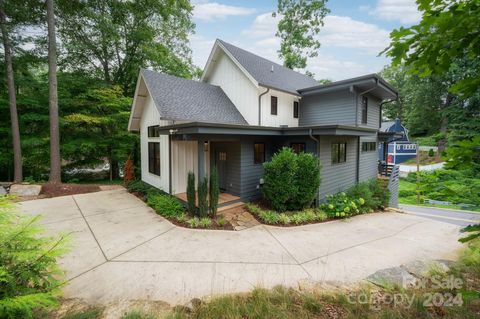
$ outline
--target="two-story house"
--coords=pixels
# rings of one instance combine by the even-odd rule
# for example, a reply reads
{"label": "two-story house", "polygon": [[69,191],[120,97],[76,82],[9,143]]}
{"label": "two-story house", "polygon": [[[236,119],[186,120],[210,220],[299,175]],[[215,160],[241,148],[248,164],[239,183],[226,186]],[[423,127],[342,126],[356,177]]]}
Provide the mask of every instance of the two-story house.
{"label": "two-story house", "polygon": [[322,181],[318,193],[318,198],[343,190],[361,181],[377,177],[377,143],[381,140],[378,133],[381,121],[381,103],[398,98],[396,90],[378,76],[373,74],[321,85],[312,78],[217,39],[214,45],[200,81],[189,80],[146,70],[140,72],[133,103],[128,130],[141,132],[141,162],[142,180],[169,193],[181,196],[186,190],[187,175],[189,171],[195,172],[197,179],[207,175],[214,164],[218,170],[221,190],[235,200],[250,200],[261,196],[263,163],[269,160],[276,151],[285,146],[291,147],[295,152],[311,152],[319,158],[322,166],[321,175]]}

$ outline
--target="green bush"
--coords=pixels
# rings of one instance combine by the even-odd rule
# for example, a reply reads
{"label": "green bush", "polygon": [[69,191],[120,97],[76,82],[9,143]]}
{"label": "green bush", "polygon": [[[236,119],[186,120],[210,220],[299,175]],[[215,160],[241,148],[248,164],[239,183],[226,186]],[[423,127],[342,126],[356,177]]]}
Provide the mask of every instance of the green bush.
{"label": "green bush", "polygon": [[282,212],[288,210],[300,210],[311,205],[317,193],[320,182],[320,166],[317,158],[310,154],[305,153],[295,154],[291,148],[285,147],[274,155],[271,161],[264,164],[264,184],[262,190],[264,197],[269,203],[274,210]]}
{"label": "green bush", "polygon": [[328,195],[325,202],[321,206],[322,210],[326,212],[329,217],[334,218],[344,218],[353,216],[362,212],[360,209],[365,204],[365,200],[363,198],[353,199],[347,196],[346,192],[342,192],[332,195]]}
{"label": "green bush", "polygon": [[187,204],[188,211],[192,216],[195,215],[196,209],[196,201],[195,180],[195,175],[191,170],[188,174],[187,181],[187,200],[188,206]]}
{"label": "green bush", "polygon": [[210,175],[209,196],[209,202],[211,215],[214,219],[216,217],[218,205],[220,188],[219,190],[219,181],[218,172],[216,166],[214,166],[211,171]]}
{"label": "green bush", "polygon": [[136,180],[131,182],[127,184],[127,190],[131,193],[137,193],[143,196],[155,195],[164,194],[168,194],[163,191],[151,185],[140,180]]}
{"label": "green bush", "polygon": [[296,224],[296,225],[318,221],[325,221],[328,217],[325,212],[313,208],[307,209],[300,211],[295,211],[283,213],[279,213],[275,211],[269,210],[265,210],[254,204],[250,203],[246,204],[247,211],[249,211],[265,224],[281,224],[285,225]]}
{"label": "green bush", "polygon": [[435,153],[433,149],[429,149],[428,154],[429,157],[434,157],[435,155]]}
{"label": "green bush", "polygon": [[153,208],[159,215],[169,218],[173,218],[181,216],[184,212],[184,208],[177,198],[169,195],[152,195],[147,197],[147,204]]}
{"label": "green bush", "polygon": [[32,318],[33,310],[40,309],[44,310],[57,305],[57,299],[62,281],[63,273],[57,265],[58,258],[66,251],[66,236],[58,238],[44,236],[42,228],[38,226],[38,216],[33,218],[16,213],[9,201],[9,197],[0,196],[0,318]]}
{"label": "green bush", "polygon": [[198,213],[199,217],[203,218],[208,216],[208,204],[207,200],[208,192],[208,178],[204,176],[203,180],[199,180],[198,189]]}

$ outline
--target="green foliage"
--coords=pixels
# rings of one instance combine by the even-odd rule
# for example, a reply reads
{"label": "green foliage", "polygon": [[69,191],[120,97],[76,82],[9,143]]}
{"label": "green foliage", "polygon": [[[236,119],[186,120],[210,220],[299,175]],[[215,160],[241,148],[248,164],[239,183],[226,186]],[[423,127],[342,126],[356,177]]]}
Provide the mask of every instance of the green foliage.
{"label": "green foliage", "polygon": [[103,308],[99,307],[90,307],[88,309],[76,312],[69,312],[61,319],[99,319],[102,317],[103,313]]}
{"label": "green foliage", "polygon": [[289,0],[279,0],[277,11],[273,13],[273,17],[280,16],[277,28],[276,36],[281,39],[279,55],[284,61],[284,65],[291,69],[297,68],[302,69],[306,68],[307,58],[318,56],[318,51],[320,44],[317,36],[321,28],[324,24],[323,20],[330,11],[326,6],[327,0],[311,0],[307,1]]}
{"label": "green foliage", "polygon": [[321,206],[322,210],[325,211],[330,218],[346,218],[364,212],[359,209],[365,204],[364,198],[353,199],[349,198],[345,192],[341,192],[333,195],[327,195],[326,201]]}
{"label": "green foliage", "polygon": [[57,299],[62,282],[63,272],[59,269],[57,262],[60,256],[65,253],[65,236],[59,238],[47,237],[43,234],[43,229],[37,225],[39,217],[32,218],[16,213],[7,196],[0,196],[0,318],[31,318],[33,310],[50,308],[57,305]]}
{"label": "green foliage", "polygon": [[209,193],[209,198],[210,212],[212,217],[215,218],[217,213],[218,204],[220,188],[219,190],[219,179],[218,172],[216,166],[214,166],[211,170],[210,176]]}
{"label": "green foliage", "polygon": [[463,243],[472,241],[478,238],[480,238],[480,224],[475,224],[477,225],[469,225],[461,230],[463,231],[461,232],[468,233],[468,235],[458,240]]}
{"label": "green foliage", "polygon": [[207,200],[208,194],[208,179],[206,176],[202,179],[204,180],[199,180],[198,187],[198,214],[200,218],[207,217],[208,215],[208,204]]}
{"label": "green foliage", "polygon": [[178,199],[173,196],[167,195],[149,195],[147,199],[147,204],[153,208],[159,215],[169,218],[174,218],[180,216],[184,213],[184,206],[180,203]]}
{"label": "green foliage", "polygon": [[[464,170],[440,169],[433,171],[421,171],[419,177],[420,181],[418,185],[419,190],[422,200],[426,198],[430,199],[450,202],[456,204],[464,204],[473,205],[472,209],[478,209],[480,206],[480,193],[471,190],[479,189],[480,185],[480,180],[472,169]],[[414,204],[416,193],[412,195],[412,191],[416,189],[417,173],[413,172],[408,175],[406,179],[401,181],[400,186],[410,185],[410,193],[401,192],[402,200],[409,199],[404,195],[410,195]]]}
{"label": "green foliage", "polygon": [[156,317],[154,315],[146,314],[142,312],[138,311],[130,311],[122,316],[121,319],[155,319]]}
{"label": "green foliage", "polygon": [[302,153],[298,155],[293,152],[291,148],[285,147],[273,156],[271,161],[264,164],[264,184],[262,190],[264,196],[274,210],[280,211],[291,210],[300,210],[311,205],[316,196],[320,182],[320,165],[317,159],[311,154]]}
{"label": "green foliage", "polygon": [[200,218],[196,217],[194,217],[190,219],[186,221],[186,222],[190,228],[208,228],[212,225],[212,221],[207,217]]}
{"label": "green foliage", "polygon": [[190,77],[193,69],[190,57],[191,52],[188,46],[188,37],[194,29],[194,25],[191,20],[193,7],[188,0],[170,1],[147,0],[135,2],[115,0],[108,1],[57,0],[57,9],[58,32],[64,53],[59,58],[61,67],[67,69],[89,74],[108,82],[112,82],[120,85],[125,94],[131,95],[134,91],[139,69],[149,67],[162,72],[183,77]]}
{"label": "green foliage", "polygon": [[275,211],[269,210],[265,210],[255,204],[251,203],[247,203],[246,206],[247,210],[259,219],[266,224],[278,224],[289,225],[294,224],[296,225],[309,223],[319,221],[323,221],[328,218],[325,212],[318,209],[307,209],[300,211],[292,211],[283,213],[279,213]]}
{"label": "green foliage", "polygon": [[187,179],[187,191],[186,189],[187,195],[187,204],[188,211],[191,215],[195,215],[196,209],[196,201],[195,180],[195,175],[193,172],[189,171]]}
{"label": "green foliage", "polygon": [[[391,44],[384,52],[391,58],[394,65],[404,64],[410,67],[410,72],[421,76],[442,75],[450,70],[452,65],[459,59],[467,58],[472,60],[478,58],[478,38],[480,38],[480,31],[477,27],[480,14],[480,5],[479,1],[418,0],[418,7],[422,14],[422,20],[418,24],[408,28],[402,27],[391,32]],[[480,73],[473,71],[466,73],[451,83],[450,90],[468,96],[477,91],[480,84]]]}
{"label": "green foliage", "polygon": [[470,140],[465,140],[459,141],[450,146],[447,150],[446,155],[448,160],[444,168],[450,169],[463,170],[468,169],[472,169],[474,173],[480,176],[480,135]]}
{"label": "green foliage", "polygon": [[145,196],[149,194],[153,195],[158,194],[166,194],[166,193],[151,185],[142,181],[143,180],[136,180],[131,182],[126,186],[128,191],[132,193],[137,193],[143,196]]}
{"label": "green foliage", "polygon": [[224,227],[226,225],[226,221],[223,215],[219,216],[218,216],[216,220],[217,225],[221,227]]}
{"label": "green foliage", "polygon": [[435,153],[433,149],[429,149],[428,154],[429,157],[434,157],[435,155]]}

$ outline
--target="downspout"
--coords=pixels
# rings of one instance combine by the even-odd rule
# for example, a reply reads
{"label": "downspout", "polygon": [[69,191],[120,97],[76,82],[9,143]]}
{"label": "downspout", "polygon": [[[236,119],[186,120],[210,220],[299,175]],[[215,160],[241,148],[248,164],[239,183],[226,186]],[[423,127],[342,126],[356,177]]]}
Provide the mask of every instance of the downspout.
{"label": "downspout", "polygon": [[259,113],[258,118],[258,125],[261,126],[261,99],[263,95],[267,94],[270,90],[270,88],[267,88],[265,92],[261,93],[258,97],[258,109]]}
{"label": "downspout", "polygon": [[360,148],[361,144],[360,140],[360,136],[358,136],[357,139],[357,154],[356,177],[356,183],[359,183],[360,165]]}
{"label": "downspout", "polygon": [[[319,157],[320,157],[319,150],[319,139],[315,138],[313,135],[313,130],[311,129],[309,129],[309,136],[315,143],[315,151],[317,155],[318,159],[318,161],[320,160]],[[316,206],[318,206],[320,201],[319,195],[319,190],[317,190],[316,201]]]}
{"label": "downspout", "polygon": [[380,106],[379,124],[379,128],[381,127],[382,119],[382,115],[383,105],[393,102],[397,101],[398,99],[398,93],[397,96],[395,99],[386,100],[381,102],[379,106]]}

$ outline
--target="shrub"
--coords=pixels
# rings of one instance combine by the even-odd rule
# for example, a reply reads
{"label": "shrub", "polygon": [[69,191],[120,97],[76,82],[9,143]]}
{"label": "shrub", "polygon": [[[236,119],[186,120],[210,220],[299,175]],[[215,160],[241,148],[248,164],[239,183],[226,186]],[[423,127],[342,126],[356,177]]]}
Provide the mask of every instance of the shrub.
{"label": "shrub", "polygon": [[435,155],[435,153],[433,149],[429,149],[428,154],[429,157],[434,157]]}
{"label": "shrub", "polygon": [[371,190],[372,194],[372,198],[373,200],[371,204],[373,206],[369,206],[370,209],[383,209],[388,206],[390,197],[390,193],[388,189],[388,183],[383,184],[376,179],[373,179],[368,182],[370,190]]}
{"label": "shrub", "polygon": [[326,212],[329,217],[334,218],[344,218],[352,216],[361,212],[359,208],[365,204],[364,198],[354,199],[349,198],[345,192],[341,192],[334,195],[328,195],[325,202],[321,207]]}
{"label": "shrub", "polygon": [[152,195],[147,198],[147,204],[153,208],[159,215],[170,218],[174,218],[180,216],[184,213],[184,208],[177,198],[169,195]]}
{"label": "shrub", "polygon": [[290,223],[291,221],[289,216],[287,214],[283,213],[282,212],[279,216],[279,222],[285,225],[291,224]]}
{"label": "shrub", "polygon": [[200,219],[198,217],[194,217],[192,218],[188,220],[187,219],[187,224],[188,224],[190,228],[198,228],[200,225]]}
{"label": "shrub", "polygon": [[207,200],[208,192],[208,178],[204,177],[202,181],[199,180],[198,191],[198,211],[199,217],[204,217],[208,216],[208,204]]}
{"label": "shrub", "polygon": [[224,217],[225,216],[218,216],[216,220],[217,225],[221,227],[224,227],[226,225],[226,221]]}
{"label": "shrub", "polygon": [[159,189],[151,185],[140,180],[136,180],[131,182],[127,185],[127,190],[132,193],[137,193],[144,196],[150,195],[161,194],[166,194],[166,193]]}
{"label": "shrub", "polygon": [[389,193],[387,188],[387,184],[383,185],[379,183],[377,179],[372,179],[372,180],[364,182],[359,183],[353,186],[346,191],[347,197],[351,200],[357,200],[362,198],[365,203],[358,207],[361,213],[366,212],[372,210],[376,210],[388,206],[389,197]]}
{"label": "shrub", "polygon": [[191,170],[188,174],[187,181],[187,200],[188,206],[187,204],[188,211],[192,216],[195,215],[196,209],[196,201],[195,180],[195,175]]}
{"label": "shrub", "polygon": [[57,265],[57,260],[65,251],[66,237],[55,238],[43,236],[43,229],[37,225],[39,216],[33,218],[22,215],[16,214],[7,196],[0,196],[0,318],[31,318],[34,309],[46,309],[56,305],[60,286],[62,282],[63,273]]}
{"label": "shrub", "polygon": [[220,188],[219,190],[219,181],[218,172],[216,166],[214,166],[211,171],[210,176],[209,195],[209,199],[210,211],[213,218],[215,218],[217,213],[218,204]]}
{"label": "shrub", "polygon": [[297,193],[292,199],[292,205],[288,208],[293,209],[302,209],[310,206],[316,197],[320,183],[320,167],[318,159],[312,153],[300,153],[297,157],[297,168],[296,175]]}
{"label": "shrub", "polygon": [[209,228],[212,224],[212,223],[211,219],[207,217],[204,217],[199,220],[199,226],[203,228]]}
{"label": "shrub", "polygon": [[135,180],[134,167],[134,163],[133,161],[129,156],[124,165],[124,183],[127,185],[131,182]]}
{"label": "shrub", "polygon": [[312,155],[307,153],[295,154],[291,148],[284,147],[282,150],[275,154],[270,162],[264,164],[264,184],[262,189],[265,199],[269,202],[273,209],[278,211],[293,210],[300,210],[311,205],[317,193],[320,182],[320,166],[317,158]]}

